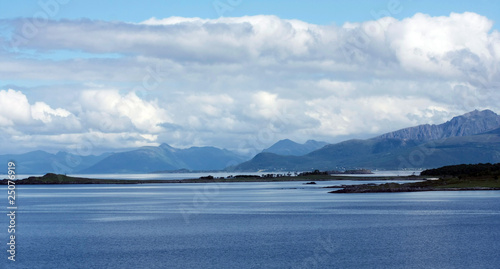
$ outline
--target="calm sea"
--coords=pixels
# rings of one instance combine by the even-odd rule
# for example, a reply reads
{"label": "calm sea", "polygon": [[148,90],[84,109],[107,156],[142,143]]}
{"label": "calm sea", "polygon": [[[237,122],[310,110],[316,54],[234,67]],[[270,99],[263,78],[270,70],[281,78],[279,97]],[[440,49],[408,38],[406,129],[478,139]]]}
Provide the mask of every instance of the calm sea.
{"label": "calm sea", "polygon": [[[289,172],[238,172],[233,173],[227,172],[197,172],[193,173],[155,173],[125,174],[114,174],[110,173],[106,174],[67,174],[69,176],[89,178],[108,179],[153,180],[167,180],[192,179],[210,175],[216,177],[225,177],[237,175],[252,175],[275,174],[285,174]],[[387,171],[375,171],[371,174],[366,174],[360,175],[364,177],[387,176],[400,176],[419,175],[421,170],[389,170]],[[18,174],[16,177],[20,179],[26,178],[32,176],[44,176],[41,174]],[[361,176],[354,174],[343,174],[343,176]],[[7,175],[0,175],[0,178],[7,178]],[[293,176],[295,172],[290,172]]]}
{"label": "calm sea", "polygon": [[473,191],[366,194],[329,194],[322,186],[363,182],[339,182],[320,182],[316,185],[305,185],[301,182],[115,185],[17,186],[16,239],[16,262],[8,262],[7,244],[8,240],[7,191],[5,186],[0,187],[0,208],[3,216],[0,222],[1,245],[0,268],[500,268],[500,191]]}

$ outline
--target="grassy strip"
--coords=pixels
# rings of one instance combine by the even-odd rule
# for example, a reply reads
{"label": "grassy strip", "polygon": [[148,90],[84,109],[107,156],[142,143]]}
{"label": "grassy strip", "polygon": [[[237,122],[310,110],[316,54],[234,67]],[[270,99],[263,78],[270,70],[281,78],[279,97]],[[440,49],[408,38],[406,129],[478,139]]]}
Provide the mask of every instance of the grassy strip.
{"label": "grassy strip", "polygon": [[388,183],[376,185],[372,184],[353,185],[331,186],[326,188],[342,188],[339,190],[332,191],[329,193],[358,193],[381,192],[405,192],[428,191],[443,191],[450,190],[454,191],[459,190],[500,190],[500,181],[498,178],[490,177],[469,177],[465,178],[451,177],[448,177],[437,180],[428,180],[421,182],[399,184],[397,183]]}

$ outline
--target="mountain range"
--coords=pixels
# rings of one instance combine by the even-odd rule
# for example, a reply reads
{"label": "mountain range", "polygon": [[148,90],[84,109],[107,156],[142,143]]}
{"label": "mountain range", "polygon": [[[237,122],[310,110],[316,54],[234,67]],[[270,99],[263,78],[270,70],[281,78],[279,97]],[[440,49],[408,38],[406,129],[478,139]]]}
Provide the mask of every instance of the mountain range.
{"label": "mountain range", "polygon": [[163,144],[157,147],[143,147],[129,151],[98,155],[80,156],[64,152],[53,154],[42,151],[35,151],[23,154],[0,155],[0,162],[16,161],[17,173],[29,174],[48,173],[142,173],[183,170],[200,171],[226,170],[231,171],[295,171],[361,169],[378,169],[434,168],[446,165],[494,162],[500,162],[500,116],[489,110],[475,111],[456,117],[442,124],[434,125],[426,124],[391,132],[369,139],[354,139],[334,144],[311,140],[301,144],[288,139],[281,140],[250,159],[227,150],[213,147],[195,147],[180,149]]}
{"label": "mountain range", "polygon": [[311,140],[306,141],[304,144],[300,144],[288,139],[284,139],[279,141],[268,148],[263,150],[262,152],[275,153],[273,154],[284,155],[299,156],[304,155],[328,145],[328,143],[319,141]]}
{"label": "mountain range", "polygon": [[72,154],[65,152],[60,152],[53,154],[44,151],[39,150],[21,154],[12,154],[0,155],[0,163],[7,163],[11,161],[14,161],[16,165],[16,174],[33,174],[46,173],[50,172],[63,174],[76,172],[91,166],[99,162],[109,156],[112,153],[107,153],[96,156],[97,155],[91,155],[83,156]]}
{"label": "mountain range", "polygon": [[438,125],[432,125],[426,124],[403,129],[396,131],[387,133],[377,137],[378,138],[391,138],[411,140],[426,141],[459,136],[469,136],[482,133],[491,130],[495,129],[500,127],[500,116],[490,110],[480,111],[476,110],[453,118],[449,121]]}
{"label": "mountain range", "polygon": [[16,164],[16,173],[21,174],[60,173],[60,174],[119,173],[146,173],[160,171],[189,170],[194,171],[223,170],[225,167],[237,164],[249,159],[229,151],[213,147],[193,147],[185,149],[180,149],[172,147],[166,144],[162,144],[157,147],[142,147],[134,150],[116,153],[107,153],[97,156],[93,155],[83,156],[76,155],[65,152],[60,152],[53,154],[41,150],[20,154],[14,154],[0,155],[0,162],[5,163],[13,160]]}
{"label": "mountain range", "polygon": [[222,170],[228,166],[243,162],[245,158],[230,151],[213,147],[193,147],[185,149],[180,149],[172,147],[166,144],[162,144],[157,147],[143,147],[136,150],[112,154],[94,165],[82,170],[81,173],[143,173],[163,171],[170,171],[183,169],[193,171]]}
{"label": "mountain range", "polygon": [[500,116],[489,110],[479,111],[475,110],[469,113],[455,117],[449,121],[438,125],[423,125],[403,129],[365,140],[357,139],[350,140],[335,144],[328,145],[302,156],[285,156],[267,152],[259,153],[251,160],[230,168],[235,171],[254,171],[258,170],[273,171],[305,171],[317,169],[322,170],[338,170],[355,168],[384,169],[433,168],[446,165],[469,163],[500,162]]}

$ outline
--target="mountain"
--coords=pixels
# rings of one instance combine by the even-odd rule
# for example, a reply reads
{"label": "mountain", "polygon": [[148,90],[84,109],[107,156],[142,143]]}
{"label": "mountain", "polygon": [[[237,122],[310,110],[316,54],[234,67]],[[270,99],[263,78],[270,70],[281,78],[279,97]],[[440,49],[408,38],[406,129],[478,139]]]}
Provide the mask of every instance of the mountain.
{"label": "mountain", "polygon": [[303,156],[284,156],[271,153],[262,153],[257,155],[251,160],[235,167],[234,170],[239,171],[273,170],[280,171],[306,171],[318,169],[321,170],[341,170],[345,168],[374,168],[359,166],[358,163],[368,160],[374,155],[381,154],[385,154],[393,150],[405,148],[410,148],[419,144],[415,141],[407,141],[399,139],[383,139],[370,139],[366,140],[356,139],[346,141],[335,144],[331,144]]}
{"label": "mountain", "polygon": [[108,153],[97,156],[93,155],[81,156],[64,152],[60,152],[53,154],[39,150],[21,154],[12,154],[0,155],[0,163],[6,163],[13,160],[16,164],[16,174],[24,174],[55,173],[63,174],[72,173],[84,169],[93,165],[105,158],[110,154]]}
{"label": "mountain", "polygon": [[313,140],[309,140],[303,144],[300,144],[288,139],[284,139],[279,141],[268,148],[263,150],[262,152],[272,153],[280,155],[285,155],[299,156],[304,155],[321,148],[329,143]]}
{"label": "mountain", "polygon": [[260,153],[252,159],[232,168],[237,171],[254,171],[258,170],[283,171],[307,171],[316,169],[323,170],[339,170],[347,168],[388,169],[423,168],[431,168],[448,165],[467,163],[500,162],[500,126],[497,115],[493,112],[487,111],[475,111],[454,118],[446,123],[438,125],[423,125],[405,129],[364,140],[354,139],[326,146],[303,156],[284,156],[271,153]]}
{"label": "mountain", "polygon": [[481,111],[476,110],[453,118],[451,120],[439,125],[431,125],[427,124],[403,129],[385,134],[378,137],[379,138],[391,138],[415,140],[426,141],[450,137],[463,136],[469,136],[482,133],[500,127],[500,116],[490,110],[485,110]]}
{"label": "mountain", "polygon": [[186,149],[180,149],[174,148],[166,144],[163,144],[157,147],[144,147],[131,151],[116,153],[111,155],[92,166],[81,171],[81,173],[141,173],[185,169],[196,171],[207,170],[221,170],[228,166],[244,161],[244,158],[230,151],[211,147],[193,147]]}

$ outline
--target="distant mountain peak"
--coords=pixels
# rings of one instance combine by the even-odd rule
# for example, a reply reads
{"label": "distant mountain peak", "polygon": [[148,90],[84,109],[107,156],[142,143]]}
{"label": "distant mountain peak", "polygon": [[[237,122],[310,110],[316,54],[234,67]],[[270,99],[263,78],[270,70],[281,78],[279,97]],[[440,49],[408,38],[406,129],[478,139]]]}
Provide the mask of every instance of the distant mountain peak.
{"label": "distant mountain peak", "polygon": [[221,149],[214,147],[192,147],[184,149],[175,148],[165,143],[155,147],[144,147],[134,150],[117,153],[109,156],[93,166],[81,171],[81,173],[146,173],[158,171],[173,171],[181,169],[185,169],[194,171],[213,170],[221,170],[227,167],[229,164],[243,162],[245,158],[230,151]]}
{"label": "distant mountain peak", "polygon": [[496,113],[491,110],[487,109],[483,110],[481,110],[476,109],[472,111],[464,114],[463,116],[472,115],[483,115],[488,114],[493,115],[497,115]]}
{"label": "distant mountain peak", "polygon": [[300,144],[289,139],[284,139],[277,142],[270,147],[261,151],[264,153],[275,153],[273,154],[288,156],[288,155],[295,156],[299,156],[307,154],[320,148],[328,144],[329,143],[312,140],[309,140],[303,144]]}
{"label": "distant mountain peak", "polygon": [[292,140],[288,139],[284,139],[280,140],[273,145],[299,145],[300,145],[300,144]]}
{"label": "distant mountain peak", "polygon": [[321,141],[312,140],[308,140],[303,144],[308,145],[314,145],[320,148],[329,144],[329,143]]}
{"label": "distant mountain peak", "polygon": [[476,109],[472,111],[458,116],[453,117],[450,121],[454,121],[463,119],[466,120],[482,118],[486,118],[497,117],[499,116],[494,112],[488,109],[480,111]]}
{"label": "distant mountain peak", "polygon": [[444,123],[436,125],[431,125],[427,124],[406,128],[381,135],[375,138],[393,138],[407,140],[414,140],[425,141],[458,136],[468,136],[483,133],[500,127],[500,116],[490,110],[476,110],[454,117],[450,120]]}
{"label": "distant mountain peak", "polygon": [[315,169],[324,170],[337,170],[345,168],[357,169],[361,168],[380,169],[431,168],[447,165],[481,163],[495,163],[500,162],[500,116],[490,110],[474,111],[458,116],[446,122],[438,125],[427,124],[403,129],[370,139],[353,139],[325,146],[304,156],[286,156],[267,153],[260,153],[251,160],[234,167],[234,171],[311,171]]}
{"label": "distant mountain peak", "polygon": [[177,149],[171,146],[166,143],[162,143],[159,147],[161,149],[173,152],[174,151],[178,150]]}

